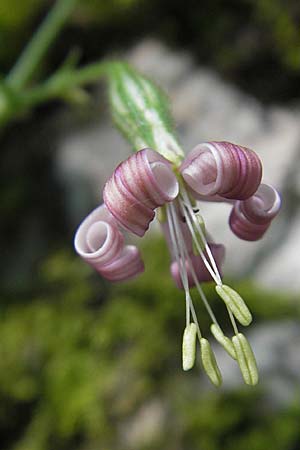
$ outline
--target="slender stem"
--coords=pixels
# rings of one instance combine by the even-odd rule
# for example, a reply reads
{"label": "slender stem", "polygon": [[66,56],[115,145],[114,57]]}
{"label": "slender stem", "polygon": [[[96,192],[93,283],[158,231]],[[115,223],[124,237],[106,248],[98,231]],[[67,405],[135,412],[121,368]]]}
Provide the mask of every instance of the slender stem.
{"label": "slender stem", "polygon": [[23,51],[21,55],[7,77],[7,81],[15,88],[19,89],[25,86],[32,76],[39,65],[44,55],[61,29],[76,4],[77,0],[58,0],[54,6],[50,11],[41,25]]}
{"label": "slender stem", "polygon": [[81,69],[73,70],[62,70],[53,75],[44,83],[26,91],[20,93],[20,105],[25,108],[30,108],[42,102],[54,99],[63,98],[65,94],[75,88],[85,85],[94,81],[98,81],[102,76],[107,75],[108,72],[112,63],[106,62],[100,62],[96,63],[93,63]]}

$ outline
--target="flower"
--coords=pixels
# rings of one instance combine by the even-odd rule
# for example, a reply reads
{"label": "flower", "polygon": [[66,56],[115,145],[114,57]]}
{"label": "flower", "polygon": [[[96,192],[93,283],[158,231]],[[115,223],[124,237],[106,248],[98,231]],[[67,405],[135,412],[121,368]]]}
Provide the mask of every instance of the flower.
{"label": "flower", "polygon": [[[195,359],[196,337],[199,338],[203,366],[211,381],[218,386],[222,378],[208,340],[203,337],[190,291],[191,287],[195,286],[212,321],[211,332],[216,339],[233,358],[237,360],[246,384],[256,384],[258,379],[255,359],[247,339],[238,330],[236,321],[247,327],[253,318],[243,299],[232,288],[223,284],[220,270],[224,255],[224,245],[214,243],[206,229],[200,210],[202,201],[227,201],[232,207],[229,222],[231,229],[239,238],[253,241],[261,238],[280,209],[280,197],[274,188],[266,184],[261,184],[262,166],[259,157],[252,150],[227,142],[210,142],[197,145],[178,166],[150,148],[144,148],[120,163],[106,183],[103,192],[104,203],[93,211],[80,225],[75,235],[75,249],[81,257],[104,277],[112,281],[128,280],[142,272],[144,267],[137,247],[124,244],[123,229],[140,237],[145,234],[158,209],[159,218],[171,255],[170,271],[177,287],[184,290],[186,302],[186,326],[183,338],[183,367],[186,371],[193,366]],[[225,336],[201,287],[201,282],[212,281],[216,284],[216,292],[226,305],[234,332],[232,340]]]}

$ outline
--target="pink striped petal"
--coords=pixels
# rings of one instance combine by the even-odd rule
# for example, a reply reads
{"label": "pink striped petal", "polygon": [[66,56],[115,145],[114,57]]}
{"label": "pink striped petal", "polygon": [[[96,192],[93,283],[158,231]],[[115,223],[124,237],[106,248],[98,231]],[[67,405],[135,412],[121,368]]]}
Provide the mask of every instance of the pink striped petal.
{"label": "pink striped petal", "polygon": [[273,219],[279,212],[281,204],[281,200],[277,191],[271,186],[262,183],[255,194],[245,201],[237,201],[233,208],[229,219],[229,223],[232,231],[240,238],[244,240],[253,241],[260,239],[268,229]]}
{"label": "pink striped petal", "polygon": [[[203,261],[200,255],[190,255],[191,262],[199,282],[205,282],[212,281],[212,278]],[[209,246],[216,263],[219,271],[223,262],[225,254],[225,248],[222,244],[218,244],[210,243]],[[174,280],[177,287],[183,290],[182,278],[181,280],[180,271],[177,261],[173,261],[170,267],[171,274]],[[189,287],[195,286],[195,282],[192,273],[189,261],[185,259],[185,265],[187,272]]]}
{"label": "pink striped petal", "polygon": [[124,240],[122,235],[118,229],[116,222],[104,205],[101,206],[92,211],[80,225],[75,235],[74,244],[76,252],[89,264],[97,269],[102,266],[111,262],[119,256],[124,244]]}
{"label": "pink striped petal", "polygon": [[144,265],[140,255],[139,251],[136,247],[132,245],[128,245],[123,248],[122,252],[117,259],[112,262],[111,264],[107,265],[99,270],[99,273],[106,278],[111,281],[119,281],[128,280],[136,276],[144,271]]}
{"label": "pink striped petal", "polygon": [[103,194],[104,201],[107,207],[118,222],[122,226],[129,231],[140,236],[144,235],[155,215],[153,210],[149,208],[139,201],[127,190],[122,181],[119,173],[115,171],[111,178],[108,181],[105,186]]}
{"label": "pink striped petal", "polygon": [[119,165],[112,176],[105,185],[103,194],[105,204],[117,221],[126,229],[140,236],[144,235],[154,217],[154,209],[172,200],[178,195],[179,187],[176,177],[172,171],[171,164],[163,157],[153,150],[149,149],[144,149],[134,154]]}
{"label": "pink striped petal", "polygon": [[260,183],[262,175],[262,166],[259,157],[252,150],[227,142],[210,142],[198,145],[191,151],[181,166],[180,170],[184,179],[189,187],[197,193],[203,196],[213,197],[217,195],[229,199],[247,199],[256,191]]}

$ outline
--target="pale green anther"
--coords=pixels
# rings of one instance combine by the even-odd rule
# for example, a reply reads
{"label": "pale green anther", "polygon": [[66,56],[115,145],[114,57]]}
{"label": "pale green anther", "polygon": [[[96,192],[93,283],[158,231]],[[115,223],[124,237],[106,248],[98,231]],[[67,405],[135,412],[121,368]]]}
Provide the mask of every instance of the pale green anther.
{"label": "pale green anther", "polygon": [[196,344],[197,329],[195,324],[194,323],[190,323],[184,330],[182,347],[182,360],[183,370],[185,371],[189,370],[193,367],[195,362]]}
{"label": "pale green anther", "polygon": [[[197,226],[195,224],[194,232],[195,230],[195,235],[198,243],[202,251],[206,250],[205,249],[205,243],[202,238],[201,235],[201,234]],[[197,221],[199,225],[204,236],[206,235],[206,230],[204,221],[202,216],[201,216],[199,212],[195,213],[195,218]],[[194,240],[193,241],[193,251],[194,255],[199,255],[199,252]]]}
{"label": "pale green anther", "polygon": [[233,289],[226,285],[217,285],[215,289],[219,296],[220,296],[236,318],[242,325],[246,326],[250,324],[252,320],[252,316],[249,310],[241,296]]}
{"label": "pale green anther", "polygon": [[224,334],[220,327],[216,324],[212,324],[210,328],[212,333],[215,338],[230,356],[234,359],[236,359],[236,354],[234,346],[231,340],[226,336]]}
{"label": "pale green anther", "polygon": [[113,63],[109,72],[109,94],[113,118],[120,130],[133,146],[136,151],[144,147],[150,147],[157,151],[177,166],[180,164],[184,157],[184,153],[178,143],[173,126],[171,115],[169,109],[169,103],[168,99],[162,91],[153,83],[127,64],[121,63]]}
{"label": "pale green anther", "polygon": [[206,373],[213,384],[217,387],[221,385],[222,381],[222,377],[216,361],[215,357],[208,340],[204,338],[200,338],[201,352],[201,357],[203,366]]}
{"label": "pale green anther", "polygon": [[241,333],[239,333],[233,337],[232,340],[236,353],[238,363],[244,380],[246,384],[255,386],[258,382],[258,373],[256,361],[251,347],[246,337]]}

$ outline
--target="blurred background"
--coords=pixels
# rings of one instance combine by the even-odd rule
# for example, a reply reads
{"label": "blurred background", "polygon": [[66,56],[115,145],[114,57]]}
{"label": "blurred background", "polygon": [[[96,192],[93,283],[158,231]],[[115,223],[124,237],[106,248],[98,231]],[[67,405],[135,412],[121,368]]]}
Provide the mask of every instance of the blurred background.
{"label": "blurred background", "polygon": [[[1,217],[0,413],[0,448],[6,450],[232,450],[295,450],[300,448],[300,299],[300,210],[299,206],[300,188],[300,3],[296,0],[201,0],[80,0],[33,76],[32,84],[46,78],[58,68],[71,50],[77,54],[79,65],[114,57],[126,59],[155,80],[169,93],[180,139],[186,151],[204,140],[229,140],[254,149],[263,159],[265,181],[277,187],[283,198],[283,211],[262,241],[248,244],[233,237],[227,226],[229,212],[226,205],[203,205],[203,214],[216,241],[226,244],[225,279],[240,290],[256,318],[247,335],[255,351],[260,371],[260,383],[254,389],[244,386],[239,372],[219,347],[214,348],[224,376],[224,386],[218,391],[208,383],[199,366],[187,374],[181,371],[181,338],[184,325],[184,302],[169,276],[169,259],[166,246],[154,225],[140,245],[145,260],[146,272],[136,280],[125,284],[113,285],[102,280],[74,254],[72,241],[75,229],[88,212],[102,201],[101,192],[106,178],[118,162],[129,155],[130,149],[111,124],[103,81],[89,85],[85,98],[43,102],[1,127],[0,203]],[[0,0],[0,71],[4,77],[53,4],[45,0]],[[218,315],[226,317],[209,284],[205,289]],[[201,323],[208,335],[209,323],[200,303],[196,301]]]}

